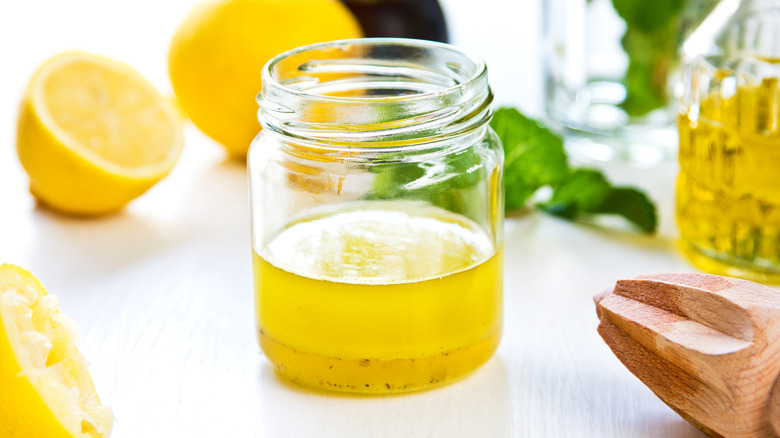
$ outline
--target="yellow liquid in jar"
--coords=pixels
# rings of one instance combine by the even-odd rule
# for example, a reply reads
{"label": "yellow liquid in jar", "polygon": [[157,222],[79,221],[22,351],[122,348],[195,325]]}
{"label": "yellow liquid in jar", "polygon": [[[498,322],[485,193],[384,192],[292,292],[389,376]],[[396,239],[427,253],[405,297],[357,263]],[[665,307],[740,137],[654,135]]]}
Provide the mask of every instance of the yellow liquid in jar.
{"label": "yellow liquid in jar", "polygon": [[394,202],[391,210],[375,202],[311,217],[291,224],[270,241],[263,251],[253,255],[260,345],[267,358],[280,373],[301,384],[331,390],[371,393],[403,392],[431,388],[468,374],[490,358],[500,341],[502,320],[502,256],[485,232],[467,219],[437,208]]}
{"label": "yellow liquid in jar", "polygon": [[702,270],[718,274],[737,276],[757,281],[777,282],[780,278],[780,93],[776,79],[767,79],[759,86],[739,88],[733,96],[726,98],[716,95],[709,96],[701,103],[698,116],[693,120],[685,114],[678,119],[680,138],[680,172],[677,185],[677,220],[681,235],[681,246],[687,257]]}

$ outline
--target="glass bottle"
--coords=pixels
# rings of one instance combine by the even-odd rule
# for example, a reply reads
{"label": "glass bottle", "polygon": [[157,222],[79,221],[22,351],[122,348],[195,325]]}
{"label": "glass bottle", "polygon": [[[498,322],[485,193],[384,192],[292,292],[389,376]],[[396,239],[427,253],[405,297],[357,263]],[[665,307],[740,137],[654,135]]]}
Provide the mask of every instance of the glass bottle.
{"label": "glass bottle", "polygon": [[502,328],[503,154],[500,142],[489,126],[491,97],[485,63],[449,45],[417,40],[389,39],[361,39],[306,46],[277,56],[263,68],[259,116],[263,129],[253,143],[248,154],[252,221],[252,238],[259,342],[265,355],[279,372],[304,385],[335,391],[375,393],[404,392],[434,387],[464,376],[490,358],[498,344]]}
{"label": "glass bottle", "polygon": [[771,282],[780,281],[780,87],[780,0],[723,0],[683,45],[683,91],[679,106],[678,125],[680,137],[679,157],[680,169],[677,186],[676,212],[683,251],[695,265],[709,272]]}

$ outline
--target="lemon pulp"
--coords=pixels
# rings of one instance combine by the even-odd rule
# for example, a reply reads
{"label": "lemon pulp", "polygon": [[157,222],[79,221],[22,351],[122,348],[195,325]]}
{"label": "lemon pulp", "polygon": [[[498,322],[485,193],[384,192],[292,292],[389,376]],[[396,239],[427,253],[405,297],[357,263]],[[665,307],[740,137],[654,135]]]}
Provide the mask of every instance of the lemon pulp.
{"label": "lemon pulp", "polygon": [[45,106],[54,125],[58,127],[78,145],[107,161],[128,168],[135,168],[163,163],[170,159],[171,150],[167,145],[173,145],[180,141],[169,107],[162,104],[161,96],[152,90],[133,83],[129,73],[120,67],[109,64],[99,65],[96,60],[87,56],[78,57],[74,56],[70,62],[63,62],[57,68],[57,72],[48,76],[41,91],[45,97]]}
{"label": "lemon pulp", "polygon": [[101,405],[88,373],[85,360],[74,344],[75,323],[58,311],[56,296],[47,294],[39,282],[28,272],[13,265],[0,265],[0,436],[10,438],[71,438],[103,438],[109,436],[113,420],[110,410]]}
{"label": "lemon pulp", "polygon": [[378,203],[365,203],[357,207],[314,215],[293,223],[273,238],[267,246],[254,254],[257,312],[261,347],[276,369],[293,380],[306,385],[344,391],[375,393],[411,391],[437,386],[471,372],[488,359],[496,349],[501,333],[502,287],[502,255],[485,232],[468,219],[437,208],[408,204],[402,209],[381,208]]}

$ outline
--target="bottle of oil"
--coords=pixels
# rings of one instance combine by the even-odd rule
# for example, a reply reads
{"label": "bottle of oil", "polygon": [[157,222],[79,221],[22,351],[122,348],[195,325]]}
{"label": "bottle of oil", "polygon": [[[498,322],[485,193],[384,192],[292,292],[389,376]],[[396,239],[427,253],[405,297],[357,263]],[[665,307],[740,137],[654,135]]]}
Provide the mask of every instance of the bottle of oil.
{"label": "bottle of oil", "polygon": [[679,157],[680,171],[677,187],[676,210],[683,251],[693,263],[705,271],[763,281],[780,281],[780,86],[780,0],[723,0],[686,42],[683,48],[683,89],[678,120],[680,139]]}

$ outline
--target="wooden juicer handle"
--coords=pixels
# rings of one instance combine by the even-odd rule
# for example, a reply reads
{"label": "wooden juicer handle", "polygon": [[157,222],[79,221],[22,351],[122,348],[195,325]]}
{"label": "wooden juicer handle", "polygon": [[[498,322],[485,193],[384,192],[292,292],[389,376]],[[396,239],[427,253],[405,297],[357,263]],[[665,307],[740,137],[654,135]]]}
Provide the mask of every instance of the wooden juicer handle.
{"label": "wooden juicer handle", "polygon": [[780,292],[766,286],[744,280],[705,274],[654,274],[616,282],[614,289],[595,297],[599,321],[598,332],[621,362],[662,400],[685,419],[710,436],[721,437],[780,437],[780,327]]}

